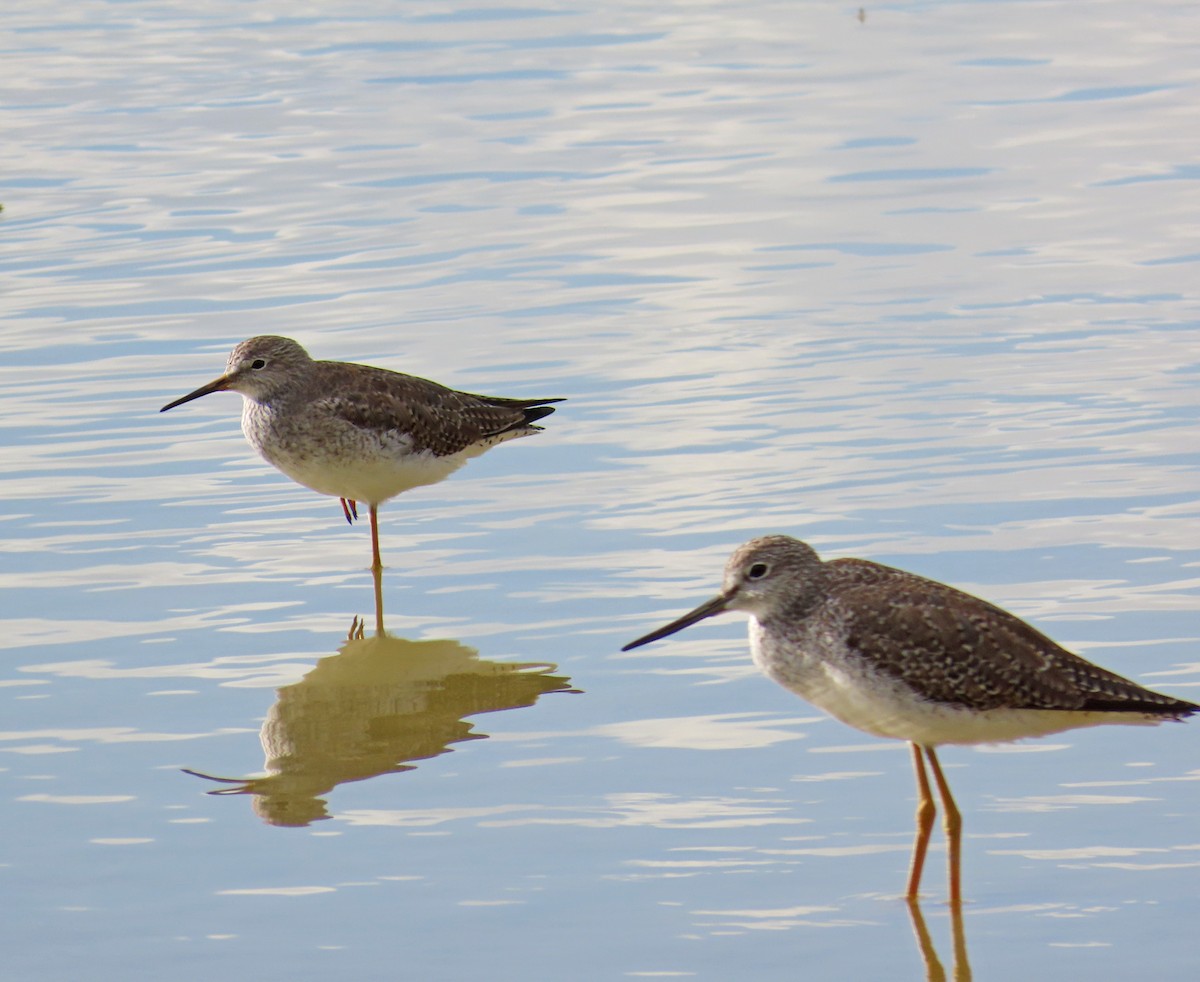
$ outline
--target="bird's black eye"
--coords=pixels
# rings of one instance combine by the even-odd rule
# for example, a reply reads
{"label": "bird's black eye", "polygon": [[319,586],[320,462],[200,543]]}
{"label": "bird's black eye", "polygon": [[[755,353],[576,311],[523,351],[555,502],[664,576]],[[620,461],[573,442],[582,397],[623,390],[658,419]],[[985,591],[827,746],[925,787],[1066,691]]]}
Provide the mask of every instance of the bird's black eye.
{"label": "bird's black eye", "polygon": [[760,579],[767,575],[769,568],[767,564],[759,562],[751,565],[747,571],[747,578],[754,580]]}
{"label": "bird's black eye", "polygon": [[250,366],[252,370],[260,370],[266,367],[267,362],[263,359],[260,358],[253,361]]}

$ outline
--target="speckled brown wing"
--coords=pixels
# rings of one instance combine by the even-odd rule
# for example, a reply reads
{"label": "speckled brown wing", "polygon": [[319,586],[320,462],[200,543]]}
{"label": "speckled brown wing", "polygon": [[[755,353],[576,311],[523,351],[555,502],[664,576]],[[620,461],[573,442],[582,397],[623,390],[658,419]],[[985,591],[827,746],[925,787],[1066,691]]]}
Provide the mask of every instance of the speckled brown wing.
{"label": "speckled brown wing", "polygon": [[830,565],[832,599],[852,647],[860,651],[882,670],[932,701],[978,710],[1008,708],[1149,713],[1166,717],[1187,715],[1198,708],[1191,703],[1156,693],[1092,664],[1062,647],[1014,615],[972,595],[910,573],[862,560],[835,560]]}
{"label": "speckled brown wing", "polygon": [[[548,404],[562,399],[508,399],[480,396],[451,389],[429,380],[381,369],[356,366],[360,371],[352,387],[330,384],[317,399],[326,408],[348,423],[359,428],[380,433],[395,432],[409,435],[414,452],[431,452],[438,456],[451,455],[514,430],[531,427],[532,422],[554,411]],[[340,368],[336,363],[318,363],[318,367],[327,364]]]}

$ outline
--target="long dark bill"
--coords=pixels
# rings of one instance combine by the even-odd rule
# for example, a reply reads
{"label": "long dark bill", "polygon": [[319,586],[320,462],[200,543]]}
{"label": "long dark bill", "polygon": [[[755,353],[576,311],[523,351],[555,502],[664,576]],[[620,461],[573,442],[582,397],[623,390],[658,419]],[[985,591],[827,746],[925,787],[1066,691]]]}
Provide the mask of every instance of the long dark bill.
{"label": "long dark bill", "polygon": [[221,391],[226,389],[229,381],[228,377],[224,375],[207,384],[162,407],[159,412],[164,412],[178,406],[216,391]]}
{"label": "long dark bill", "polygon": [[677,619],[622,647],[621,651],[627,651],[660,639],[675,633],[699,621],[723,612],[727,609],[731,598],[725,594],[720,594]]}

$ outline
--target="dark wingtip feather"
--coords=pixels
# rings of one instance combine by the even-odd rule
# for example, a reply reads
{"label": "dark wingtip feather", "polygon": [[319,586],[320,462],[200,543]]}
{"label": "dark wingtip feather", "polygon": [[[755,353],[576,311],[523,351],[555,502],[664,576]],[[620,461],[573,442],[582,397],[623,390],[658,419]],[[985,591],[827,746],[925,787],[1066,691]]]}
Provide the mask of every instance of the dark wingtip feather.
{"label": "dark wingtip feather", "polygon": [[1185,700],[1177,699],[1174,705],[1170,710],[1171,718],[1180,721],[1184,720],[1200,711],[1200,705]]}
{"label": "dark wingtip feather", "polygon": [[[525,424],[531,424],[555,412],[555,407],[548,405],[542,405],[523,408]],[[559,399],[554,401],[556,402],[564,400]]]}
{"label": "dark wingtip feather", "polygon": [[1096,693],[1088,696],[1079,708],[1085,711],[1140,713],[1160,717],[1165,720],[1182,721],[1200,711],[1200,705],[1150,690],[1142,690],[1133,692],[1122,697]]}

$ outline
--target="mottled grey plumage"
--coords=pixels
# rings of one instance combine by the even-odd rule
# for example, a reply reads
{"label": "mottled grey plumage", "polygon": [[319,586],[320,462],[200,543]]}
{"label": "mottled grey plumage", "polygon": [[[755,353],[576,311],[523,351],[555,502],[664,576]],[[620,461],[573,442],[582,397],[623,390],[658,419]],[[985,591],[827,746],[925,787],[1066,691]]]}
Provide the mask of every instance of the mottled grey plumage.
{"label": "mottled grey plumage", "polygon": [[1197,704],[1149,690],[1071,653],[1011,613],[971,595],[917,575],[861,559],[823,560],[804,542],[778,535],[754,539],[738,548],[727,562],[722,593],[694,610],[624,647],[624,651],[666,636],[707,617],[735,608],[749,612],[753,661],[772,679],[848,724],[875,735],[906,740],[913,744],[922,804],[908,896],[915,897],[933,812],[921,753],[931,762],[952,825],[951,898],[957,900],[957,813],[933,749],[938,745],[1006,741],[1106,723],[1144,724],[1184,718],[1200,710]]}
{"label": "mottled grey plumage", "polygon": [[974,710],[1027,709],[1146,713],[1168,715],[1195,710],[1193,704],[1152,691],[1093,664],[1067,650],[1013,614],[953,587],[904,571],[859,559],[838,559],[825,563],[827,616],[843,625],[847,647],[927,700]]}
{"label": "mottled grey plumage", "polygon": [[162,412],[215,391],[234,390],[244,397],[242,425],[246,438],[265,459],[295,481],[321,493],[341,498],[348,519],[355,501],[367,501],[371,508],[375,564],[378,568],[376,506],[405,490],[442,480],[471,458],[499,443],[541,431],[534,422],[554,412],[552,404],[563,399],[510,399],[464,393],[422,378],[354,363],[313,360],[299,343],[285,337],[258,336],[242,342],[231,351],[224,375],[163,407]]}

